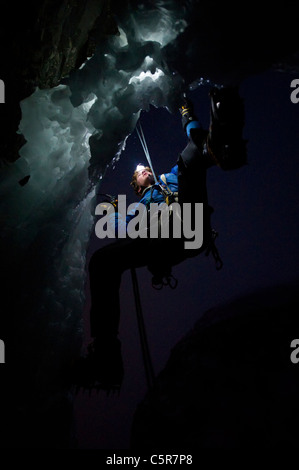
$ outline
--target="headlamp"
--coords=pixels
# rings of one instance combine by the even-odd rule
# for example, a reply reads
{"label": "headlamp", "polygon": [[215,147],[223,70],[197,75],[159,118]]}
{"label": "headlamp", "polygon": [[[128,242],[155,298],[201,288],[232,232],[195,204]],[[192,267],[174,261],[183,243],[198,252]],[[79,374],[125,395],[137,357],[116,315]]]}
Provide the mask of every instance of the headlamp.
{"label": "headlamp", "polygon": [[138,171],[139,172],[145,169],[145,166],[141,164],[138,164],[135,171]]}

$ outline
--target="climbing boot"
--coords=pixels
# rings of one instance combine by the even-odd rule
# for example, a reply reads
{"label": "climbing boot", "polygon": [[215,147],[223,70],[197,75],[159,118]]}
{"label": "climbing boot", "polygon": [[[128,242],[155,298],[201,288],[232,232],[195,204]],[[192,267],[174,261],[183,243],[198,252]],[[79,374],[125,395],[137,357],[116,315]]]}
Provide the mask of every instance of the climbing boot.
{"label": "climbing boot", "polygon": [[115,391],[119,391],[123,380],[124,371],[121,350],[121,342],[116,338],[101,340],[97,338],[88,346],[88,352],[85,357],[81,357],[75,366],[72,383],[77,387],[77,392],[81,388],[84,390],[104,390],[108,392]]}
{"label": "climbing boot", "polygon": [[211,101],[210,108],[210,123],[207,141],[208,150],[215,162],[219,166],[224,170],[230,170],[239,168],[247,163],[247,153],[246,146],[247,142],[243,139],[242,135],[245,119],[244,106],[239,94],[237,87],[225,88],[221,88],[213,87],[210,91],[210,97]]}

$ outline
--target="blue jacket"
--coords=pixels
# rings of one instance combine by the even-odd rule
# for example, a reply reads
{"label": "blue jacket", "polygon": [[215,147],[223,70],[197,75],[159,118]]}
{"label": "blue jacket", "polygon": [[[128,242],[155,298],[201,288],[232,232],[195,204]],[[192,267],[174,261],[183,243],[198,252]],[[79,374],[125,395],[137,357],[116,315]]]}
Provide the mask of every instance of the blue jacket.
{"label": "blue jacket", "polygon": [[[150,203],[161,203],[165,202],[164,196],[158,185],[165,187],[164,183],[161,179],[161,174],[158,178],[158,183],[153,184],[144,190],[141,200],[135,204],[135,207],[127,213],[125,222],[122,217],[118,212],[114,213],[109,216],[109,224],[114,225],[115,227],[116,236],[121,233],[125,233],[128,222],[134,218],[139,205],[143,203],[147,208]],[[170,173],[165,173],[166,182],[169,189],[173,192],[178,192],[178,166],[176,165],[171,169]]]}

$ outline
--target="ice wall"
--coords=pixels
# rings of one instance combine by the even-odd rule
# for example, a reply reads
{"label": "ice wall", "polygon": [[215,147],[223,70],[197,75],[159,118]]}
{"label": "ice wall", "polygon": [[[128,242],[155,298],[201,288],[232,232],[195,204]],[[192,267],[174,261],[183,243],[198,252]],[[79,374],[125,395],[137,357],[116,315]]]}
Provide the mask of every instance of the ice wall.
{"label": "ice wall", "polygon": [[22,297],[27,298],[25,303],[30,313],[30,322],[35,325],[36,335],[41,335],[40,326],[53,337],[52,347],[62,346],[67,331],[71,342],[74,335],[80,336],[82,314],[84,306],[85,272],[85,259],[88,243],[93,226],[94,204],[94,195],[107,167],[119,159],[127,138],[134,129],[142,110],[148,110],[150,106],[167,107],[170,112],[176,110],[185,86],[183,78],[167,66],[162,48],[174,42],[187,26],[184,8],[175,2],[158,2],[153,9],[150,2],[139,2],[118,14],[119,35],[109,38],[97,48],[95,54],[54,89],[36,91],[21,103],[22,115],[19,131],[27,141],[20,151],[21,158],[14,164],[3,169],[2,176],[0,208],[6,222],[2,234],[8,249],[17,262],[25,260],[22,266],[18,305],[23,304]]}

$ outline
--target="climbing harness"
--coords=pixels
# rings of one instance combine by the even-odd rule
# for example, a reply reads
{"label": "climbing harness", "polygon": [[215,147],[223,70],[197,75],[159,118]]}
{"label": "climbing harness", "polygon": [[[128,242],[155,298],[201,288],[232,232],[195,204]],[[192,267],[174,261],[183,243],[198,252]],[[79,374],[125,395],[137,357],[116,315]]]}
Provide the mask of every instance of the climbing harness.
{"label": "climbing harness", "polygon": [[166,203],[169,207],[173,202],[178,202],[178,192],[174,192],[170,190],[169,185],[168,187],[167,182],[165,174],[162,174],[160,177],[164,184],[164,186],[160,185],[159,185],[163,194]]}

